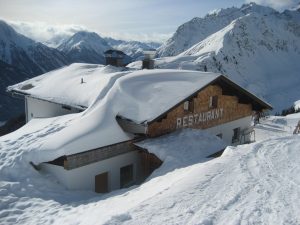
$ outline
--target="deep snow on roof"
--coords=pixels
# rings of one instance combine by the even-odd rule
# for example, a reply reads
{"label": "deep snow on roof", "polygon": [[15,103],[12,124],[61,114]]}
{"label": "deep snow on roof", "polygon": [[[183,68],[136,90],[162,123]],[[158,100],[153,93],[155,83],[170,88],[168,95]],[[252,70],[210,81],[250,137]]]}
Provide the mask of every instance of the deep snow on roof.
{"label": "deep snow on roof", "polygon": [[[96,96],[98,95],[99,91],[105,88],[111,77],[125,69],[118,67],[108,66],[93,64],[74,63],[68,66],[52,71],[17,84],[8,87],[8,91],[15,91],[35,97],[58,103],[65,104],[72,106],[81,106],[88,107]],[[124,72],[120,74],[127,74]]]}
{"label": "deep snow on roof", "polygon": [[[35,97],[58,103],[65,104],[72,106],[82,106],[89,107],[99,96],[104,97],[108,90],[120,88],[120,92],[135,102],[139,102],[139,108],[143,108],[150,104],[155,104],[155,108],[169,103],[173,104],[178,101],[178,98],[186,97],[194,91],[199,89],[216,78],[220,74],[191,71],[165,70],[141,70],[137,71],[124,68],[92,64],[75,63],[61,69],[55,70],[12,86],[8,87],[8,91],[15,91]],[[113,86],[116,80],[118,80],[118,85]],[[153,111],[153,106],[147,112]],[[125,78],[119,79],[119,78],[126,75]]]}
{"label": "deep snow on roof", "polygon": [[[77,105],[85,105],[90,107],[86,110],[72,119],[68,126],[64,127],[58,132],[47,139],[43,145],[39,149],[44,155],[33,161],[50,160],[63,155],[69,155],[129,140],[135,137],[131,134],[125,133],[118,124],[116,120],[117,114],[140,123],[153,120],[192,94],[222,75],[219,74],[195,71],[173,70],[145,70],[116,72],[119,68],[109,66],[105,66],[84,64],[73,64],[69,66],[43,75],[10,87],[9,90],[18,90],[34,96],[66,104]],[[26,90],[22,90],[22,87],[29,85],[35,86]],[[85,83],[81,84],[82,76]]]}

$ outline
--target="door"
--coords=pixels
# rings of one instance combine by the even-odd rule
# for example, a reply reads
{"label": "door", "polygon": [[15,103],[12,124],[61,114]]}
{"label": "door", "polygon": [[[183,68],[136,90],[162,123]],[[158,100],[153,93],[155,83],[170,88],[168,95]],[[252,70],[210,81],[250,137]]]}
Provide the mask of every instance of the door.
{"label": "door", "polygon": [[120,169],[120,188],[125,188],[130,186],[134,184],[133,169],[133,164],[132,164],[125,166],[121,168]]}
{"label": "door", "polygon": [[95,192],[100,193],[107,193],[108,191],[108,172],[104,172],[106,173],[99,174],[95,176]]}

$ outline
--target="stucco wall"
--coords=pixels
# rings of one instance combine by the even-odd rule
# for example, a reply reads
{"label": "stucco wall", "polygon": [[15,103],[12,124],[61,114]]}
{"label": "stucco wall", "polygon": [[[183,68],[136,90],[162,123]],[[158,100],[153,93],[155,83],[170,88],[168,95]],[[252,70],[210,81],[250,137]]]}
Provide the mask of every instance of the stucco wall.
{"label": "stucco wall", "polygon": [[41,167],[42,169],[55,175],[62,185],[72,190],[95,190],[95,176],[102,173],[108,172],[108,181],[109,191],[121,188],[120,187],[120,168],[128,165],[133,163],[134,171],[134,180],[138,182],[142,175],[141,164],[141,160],[138,151],[137,151],[127,153],[105,160],[94,163],[74,169],[70,170],[66,170],[61,167],[53,165],[47,163],[43,163]]}
{"label": "stucco wall", "polygon": [[29,96],[26,96],[25,101],[26,119],[27,123],[29,121],[33,118],[46,118],[58,116],[73,113],[77,113],[80,111],[77,109],[71,108],[70,110],[63,108],[62,105],[45,101],[33,98]]}
{"label": "stucco wall", "polygon": [[240,119],[223,124],[211,128],[205,129],[205,130],[214,135],[222,134],[222,138],[228,145],[232,145],[232,144],[236,145],[237,144],[242,144],[245,140],[245,142],[249,142],[250,140],[250,138],[255,138],[248,135],[244,138],[246,139],[240,140],[243,142],[232,143],[232,139],[233,135],[234,134],[233,129],[238,128],[240,128],[241,131],[250,127],[251,123],[251,116],[249,116]]}

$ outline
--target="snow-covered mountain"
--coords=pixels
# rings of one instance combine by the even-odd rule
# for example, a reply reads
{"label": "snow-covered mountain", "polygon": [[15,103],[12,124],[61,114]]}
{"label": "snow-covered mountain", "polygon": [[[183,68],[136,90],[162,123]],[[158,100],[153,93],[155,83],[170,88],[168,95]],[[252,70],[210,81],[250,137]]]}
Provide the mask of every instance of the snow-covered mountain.
{"label": "snow-covered mountain", "polygon": [[24,102],[10,97],[5,91],[7,86],[46,72],[56,69],[70,63],[67,57],[56,49],[48,47],[38,42],[36,42],[18,33],[10,26],[5,22],[0,20],[0,107],[1,111],[0,116],[0,121],[5,121],[12,117],[24,112]]}
{"label": "snow-covered mountain", "polygon": [[72,36],[68,39],[63,42],[57,49],[61,51],[67,55],[69,59],[73,62],[81,62],[103,64],[105,63],[105,58],[103,53],[107,50],[111,48],[111,47],[106,41],[95,32],[79,31]]}
{"label": "snow-covered mountain", "polygon": [[[256,5],[252,3],[243,6],[239,9],[233,8],[226,10],[222,10],[215,14],[206,16],[203,20],[197,19],[194,21],[207,21],[211,18],[211,26],[219,18],[219,14],[223,15],[223,21],[228,21],[232,20],[228,25],[215,32],[206,30],[207,25],[191,23],[194,27],[194,33],[201,34],[198,39],[203,40],[195,44],[196,36],[190,41],[192,35],[190,29],[183,29],[184,27],[189,28],[191,25],[183,25],[177,35],[173,37],[182,37],[174,42],[178,48],[173,52],[169,48],[165,48],[164,54],[167,52],[177,54],[182,50],[182,46],[193,45],[183,52],[176,56],[157,59],[156,66],[160,68],[172,68],[211,71],[226,74],[231,78],[246,88],[269,101],[274,107],[274,113],[279,111],[292,105],[294,101],[298,99],[300,95],[300,79],[299,75],[300,67],[300,11],[285,11],[281,13],[266,7]],[[224,13],[229,11],[232,12],[226,17]],[[237,15],[241,15],[238,18],[234,19]],[[222,27],[218,22],[218,27]],[[214,32],[213,34],[209,35],[210,32]]]}
{"label": "snow-covered mountain", "polygon": [[10,26],[4,21],[0,21],[0,60],[21,70],[28,74],[33,75],[38,75],[65,65],[69,63],[68,59],[60,52],[56,49],[50,48],[38,42],[36,42],[18,33]]}
{"label": "snow-covered mountain", "polygon": [[65,33],[61,34],[55,35],[46,41],[42,43],[45,45],[52,48],[57,48],[62,44],[68,39],[72,36],[68,34],[63,34]]}
{"label": "snow-covered mountain", "polygon": [[196,17],[178,27],[178,28],[172,37],[165,42],[158,50],[158,55],[162,57],[169,56],[174,56],[188,49],[197,43],[203,40],[212,34],[218,31],[228,25],[234,20],[238,18],[246,15],[250,13],[256,12],[263,15],[277,12],[273,9],[268,7],[263,7],[258,5],[254,3],[249,3],[251,4],[244,5],[240,8],[233,7],[231,8],[216,10],[207,15],[203,18]]}
{"label": "snow-covered mountain", "polygon": [[156,49],[161,45],[159,43],[153,42],[146,42],[132,41],[118,40],[111,38],[105,38],[106,41],[115,49],[121,50],[122,51],[133,59],[133,61],[140,60],[144,57],[143,50]]}

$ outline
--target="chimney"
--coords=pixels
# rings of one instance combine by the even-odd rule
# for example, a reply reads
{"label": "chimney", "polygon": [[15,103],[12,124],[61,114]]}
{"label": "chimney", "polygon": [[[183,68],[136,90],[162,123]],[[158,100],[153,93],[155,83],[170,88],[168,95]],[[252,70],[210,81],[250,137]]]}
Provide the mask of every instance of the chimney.
{"label": "chimney", "polygon": [[105,51],[104,53],[106,61],[106,65],[112,65],[117,67],[121,67],[125,66],[124,60],[125,54],[124,52],[118,50],[112,49]]}
{"label": "chimney", "polygon": [[154,50],[146,50],[148,51],[144,51],[144,58],[142,64],[142,69],[154,69],[154,61],[153,59],[156,53],[156,51]]}

